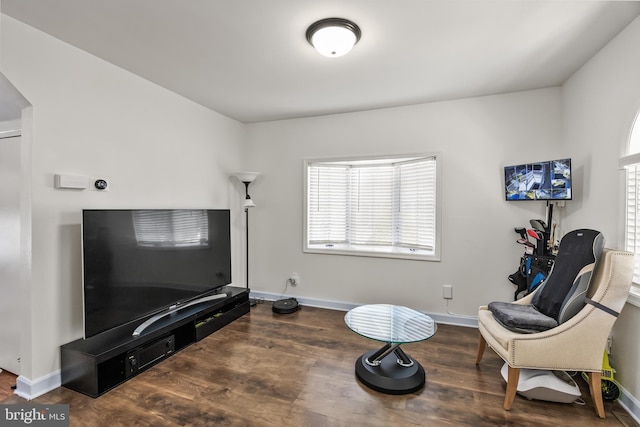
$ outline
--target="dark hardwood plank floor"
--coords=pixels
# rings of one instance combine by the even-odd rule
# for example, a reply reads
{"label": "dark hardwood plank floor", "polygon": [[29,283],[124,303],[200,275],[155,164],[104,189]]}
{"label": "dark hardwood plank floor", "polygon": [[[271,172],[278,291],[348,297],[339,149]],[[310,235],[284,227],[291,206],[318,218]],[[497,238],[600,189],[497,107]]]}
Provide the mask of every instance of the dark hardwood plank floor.
{"label": "dark hardwood plank floor", "polygon": [[[635,426],[634,422],[617,403],[605,402],[606,420],[597,418],[583,379],[577,379],[583,390],[584,405],[530,401],[518,396],[509,412],[502,409],[505,386],[500,374],[502,362],[491,350],[487,349],[480,368],[475,365],[478,333],[476,329],[441,325],[436,335],[428,341],[404,346],[405,351],[422,363],[427,373],[426,388],[412,394],[397,396],[381,394],[362,386],[354,376],[354,362],[360,354],[381,346],[348,330],[343,322],[344,312],[305,307],[297,313],[285,315],[272,314],[269,302],[257,306],[247,315],[98,398],[93,399],[62,387],[33,400],[35,404],[69,403],[71,426],[352,426],[615,426]],[[12,395],[1,403],[25,403],[22,399]]]}
{"label": "dark hardwood plank floor", "polygon": [[17,376],[3,369],[0,373],[0,403],[4,399],[12,395],[13,391],[12,387],[15,386]]}

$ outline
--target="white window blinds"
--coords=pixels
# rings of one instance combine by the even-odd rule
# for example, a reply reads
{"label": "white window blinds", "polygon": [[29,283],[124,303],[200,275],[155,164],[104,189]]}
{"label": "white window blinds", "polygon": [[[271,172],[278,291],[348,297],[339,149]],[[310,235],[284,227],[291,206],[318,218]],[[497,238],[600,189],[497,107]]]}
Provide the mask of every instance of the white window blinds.
{"label": "white window blinds", "polygon": [[625,180],[625,230],[625,249],[635,254],[634,261],[634,266],[633,283],[629,295],[628,301],[633,304],[640,307],[640,192],[640,112],[636,116],[629,138],[628,154],[620,159],[619,166],[624,168],[626,177]]}
{"label": "white window blinds", "polygon": [[308,239],[311,244],[320,244],[347,243],[348,237],[347,211],[349,206],[349,167],[334,165],[323,166],[315,165],[308,168]]}
{"label": "white window blinds", "polygon": [[350,232],[350,243],[357,245],[389,245],[393,244],[394,171],[392,166],[382,165],[368,166],[351,167],[350,172],[351,205],[348,211],[350,215],[349,221],[351,225]]}
{"label": "white window blinds", "polygon": [[435,240],[436,198],[436,162],[432,161],[423,161],[409,162],[398,166],[399,176],[397,180],[399,198],[398,207],[398,223],[396,227],[397,237],[397,243],[405,247],[416,247],[433,250]]}
{"label": "white window blinds", "polygon": [[420,158],[328,162],[322,161],[307,163],[307,243],[311,245],[340,246],[343,250],[345,245],[353,247],[403,248],[410,250],[434,251],[436,236],[436,157],[422,157]]}
{"label": "white window blinds", "polygon": [[625,234],[626,250],[636,253],[634,269],[633,282],[640,285],[640,256],[637,255],[640,254],[640,217],[639,213],[640,207],[640,163],[626,165],[626,213]]}

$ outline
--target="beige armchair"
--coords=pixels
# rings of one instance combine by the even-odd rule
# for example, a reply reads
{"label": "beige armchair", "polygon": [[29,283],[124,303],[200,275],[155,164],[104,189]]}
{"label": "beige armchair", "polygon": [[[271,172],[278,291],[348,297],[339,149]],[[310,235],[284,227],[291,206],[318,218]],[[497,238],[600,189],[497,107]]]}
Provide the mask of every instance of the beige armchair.
{"label": "beige armchair", "polygon": [[[506,393],[503,408],[509,411],[515,398],[521,368],[572,371],[583,371],[588,373],[590,391],[597,415],[601,418],[605,417],[601,386],[601,375],[604,350],[608,336],[618,314],[623,308],[627,299],[632,280],[634,255],[629,252],[604,249],[591,282],[587,296],[593,303],[586,304],[576,315],[558,326],[547,331],[529,334],[512,332],[499,324],[485,305],[480,307],[478,319],[480,337],[476,365],[480,363],[487,344],[508,364],[508,375]],[[515,302],[519,304],[530,304],[534,292]]]}

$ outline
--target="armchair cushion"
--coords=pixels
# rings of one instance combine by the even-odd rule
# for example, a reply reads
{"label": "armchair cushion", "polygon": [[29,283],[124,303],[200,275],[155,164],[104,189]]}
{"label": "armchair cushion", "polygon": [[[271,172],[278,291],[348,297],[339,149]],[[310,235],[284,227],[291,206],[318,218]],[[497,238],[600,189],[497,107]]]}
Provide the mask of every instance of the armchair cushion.
{"label": "armchair cushion", "polygon": [[544,331],[558,326],[558,322],[554,319],[538,311],[533,304],[525,304],[527,305],[499,302],[491,302],[488,307],[493,314],[496,320],[506,328],[513,331],[523,333],[532,333]]}

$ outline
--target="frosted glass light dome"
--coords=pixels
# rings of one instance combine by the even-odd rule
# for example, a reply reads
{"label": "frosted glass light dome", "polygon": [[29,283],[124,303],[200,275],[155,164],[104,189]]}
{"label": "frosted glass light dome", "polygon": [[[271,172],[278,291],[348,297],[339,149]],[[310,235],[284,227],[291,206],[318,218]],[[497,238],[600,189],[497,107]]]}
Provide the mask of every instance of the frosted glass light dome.
{"label": "frosted glass light dome", "polygon": [[359,27],[352,22],[341,18],[328,18],[316,22],[309,27],[307,31],[307,39],[312,46],[321,54],[327,57],[339,57],[348,53],[359,40],[361,33]]}

